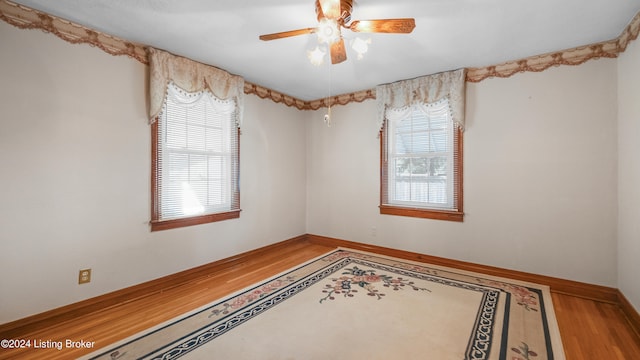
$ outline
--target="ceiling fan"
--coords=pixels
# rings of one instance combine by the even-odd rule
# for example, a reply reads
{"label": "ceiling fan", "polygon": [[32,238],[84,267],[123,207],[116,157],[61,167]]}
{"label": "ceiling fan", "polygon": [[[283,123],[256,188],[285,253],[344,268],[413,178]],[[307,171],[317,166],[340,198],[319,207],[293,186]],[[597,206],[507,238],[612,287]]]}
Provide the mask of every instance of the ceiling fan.
{"label": "ceiling fan", "polygon": [[264,41],[274,40],[293,36],[317,33],[319,42],[329,44],[332,64],[337,64],[346,60],[346,54],[344,40],[339,28],[345,28],[354,32],[371,33],[411,33],[415,27],[415,20],[411,18],[385,19],[373,20],[357,20],[351,21],[351,14],[353,7],[353,0],[316,0],[315,5],[317,17],[319,24],[317,27],[294,30],[262,35],[259,38]]}

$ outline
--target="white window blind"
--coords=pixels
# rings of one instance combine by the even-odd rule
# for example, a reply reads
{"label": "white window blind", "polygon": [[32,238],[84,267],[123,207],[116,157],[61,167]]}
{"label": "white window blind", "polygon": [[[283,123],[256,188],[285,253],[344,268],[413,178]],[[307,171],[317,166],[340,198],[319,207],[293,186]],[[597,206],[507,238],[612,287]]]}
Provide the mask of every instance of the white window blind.
{"label": "white window blind", "polygon": [[405,108],[388,110],[386,116],[385,132],[386,146],[386,171],[387,177],[386,190],[386,205],[393,205],[405,207],[456,211],[456,178],[454,174],[457,155],[455,151],[454,123],[451,116],[449,102],[446,98],[437,102],[428,104],[418,103]]}
{"label": "white window blind", "polygon": [[156,183],[159,200],[157,211],[159,220],[165,220],[239,210],[238,157],[238,133],[236,123],[236,105],[234,100],[220,100],[207,90],[191,93],[184,91],[172,83],[167,88],[167,95],[159,118],[158,145],[158,167]]}

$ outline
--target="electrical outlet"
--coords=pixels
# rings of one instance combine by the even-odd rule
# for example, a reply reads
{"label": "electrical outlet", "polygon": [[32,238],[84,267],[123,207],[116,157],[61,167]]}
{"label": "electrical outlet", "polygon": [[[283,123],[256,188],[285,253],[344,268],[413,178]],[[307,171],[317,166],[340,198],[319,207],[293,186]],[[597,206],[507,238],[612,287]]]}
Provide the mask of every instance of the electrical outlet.
{"label": "electrical outlet", "polygon": [[79,272],[78,280],[78,284],[82,284],[89,283],[91,280],[91,269],[81,269]]}

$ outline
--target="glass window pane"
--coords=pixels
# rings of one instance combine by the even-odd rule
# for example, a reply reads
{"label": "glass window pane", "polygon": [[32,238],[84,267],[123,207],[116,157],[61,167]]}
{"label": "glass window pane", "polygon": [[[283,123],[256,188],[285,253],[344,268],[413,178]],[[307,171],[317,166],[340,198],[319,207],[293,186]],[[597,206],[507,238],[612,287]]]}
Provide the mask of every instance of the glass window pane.
{"label": "glass window pane", "polygon": [[430,152],[445,152],[448,150],[447,137],[447,132],[444,130],[438,130],[436,131],[432,131],[428,134],[430,134]]}
{"label": "glass window pane", "polygon": [[411,152],[411,134],[396,134],[395,139],[395,150],[396,154],[407,154]]}
{"label": "glass window pane", "polygon": [[186,123],[182,122],[174,121],[167,121],[166,128],[166,147],[173,149],[179,149],[187,147],[187,130]]}
{"label": "glass window pane", "polygon": [[222,129],[216,128],[206,128],[205,132],[206,136],[206,151],[221,152],[228,150],[224,148],[224,144],[229,142],[224,141],[223,133]]}
{"label": "glass window pane", "polygon": [[225,162],[224,161],[224,157],[220,156],[210,156],[208,161],[209,161],[208,171],[209,179],[214,180],[221,180],[226,171],[224,167]]}
{"label": "glass window pane", "polygon": [[225,193],[222,180],[209,181],[209,196],[208,200],[210,205],[218,207],[224,204],[226,200],[224,195]]}
{"label": "glass window pane", "polygon": [[430,203],[441,204],[447,204],[447,185],[445,179],[430,178],[428,184],[429,182],[429,195],[428,195]]}
{"label": "glass window pane", "polygon": [[413,118],[409,117],[401,120],[396,123],[395,129],[396,133],[410,133],[412,130],[412,119]]}
{"label": "glass window pane", "polygon": [[445,155],[440,157],[434,157],[430,159],[429,164],[429,176],[438,176],[446,178],[447,172],[448,159]]}
{"label": "glass window pane", "polygon": [[410,187],[411,183],[405,178],[396,178],[396,181],[394,183],[394,197],[395,195],[394,201],[410,201],[411,190]]}
{"label": "glass window pane", "polygon": [[430,121],[430,128],[433,130],[441,129],[445,129],[447,126],[448,120],[448,116],[443,116],[436,114],[435,116],[431,116]]}
{"label": "glass window pane", "polygon": [[450,206],[449,202],[453,197],[453,189],[451,169],[453,158],[453,125],[449,116],[448,103],[434,105],[432,106],[415,106],[410,117],[392,124],[387,129],[387,136],[392,136],[389,161],[388,193],[390,197],[387,201],[392,204],[395,202],[402,205],[441,209]]}
{"label": "glass window pane", "polygon": [[414,158],[412,159],[411,160],[411,174],[416,175],[427,175],[428,168],[429,164],[429,159],[427,158]]}
{"label": "glass window pane", "polygon": [[395,161],[395,172],[396,180],[397,180],[399,176],[406,175],[410,174],[411,168],[411,158],[396,158]]}
{"label": "glass window pane", "polygon": [[207,158],[205,155],[201,155],[191,154],[189,164],[189,181],[192,182],[207,179]]}
{"label": "glass window pane", "polygon": [[169,153],[168,166],[168,175],[169,175],[167,180],[180,182],[184,181],[188,181],[188,168],[189,158],[187,154],[177,153]]}
{"label": "glass window pane", "polygon": [[411,201],[418,202],[428,202],[428,184],[424,179],[415,179],[411,184]]}
{"label": "glass window pane", "polygon": [[413,144],[412,153],[425,153],[429,151],[429,133],[427,132],[414,132],[412,138]]}
{"label": "glass window pane", "polygon": [[414,110],[414,114],[411,118],[413,123],[412,122],[412,127],[411,131],[425,131],[429,130],[429,119],[425,113],[420,110]]}
{"label": "glass window pane", "polygon": [[207,91],[193,94],[177,89],[174,85],[169,87],[169,96],[167,96],[158,126],[158,152],[157,156],[160,174],[155,174],[159,188],[155,198],[160,209],[159,219],[225,211],[237,208],[237,198],[231,192],[232,184],[236,188],[237,172],[232,170],[231,162],[236,160],[237,145],[235,127],[234,101],[220,101]]}
{"label": "glass window pane", "polygon": [[200,126],[188,125],[187,124],[188,145],[188,149],[193,150],[204,151],[206,148],[206,141],[205,134],[203,130],[204,128]]}

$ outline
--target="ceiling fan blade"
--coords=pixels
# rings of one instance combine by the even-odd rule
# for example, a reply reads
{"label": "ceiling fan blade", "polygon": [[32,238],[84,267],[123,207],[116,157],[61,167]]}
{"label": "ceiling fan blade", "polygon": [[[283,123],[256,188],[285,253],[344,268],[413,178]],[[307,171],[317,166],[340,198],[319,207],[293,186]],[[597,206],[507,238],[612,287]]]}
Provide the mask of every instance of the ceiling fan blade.
{"label": "ceiling fan blade", "polygon": [[330,51],[332,64],[337,64],[342,62],[346,60],[347,59],[345,46],[344,41],[345,40],[341,38],[341,39],[331,44]]}
{"label": "ceiling fan blade", "polygon": [[265,41],[274,40],[289,37],[307,34],[311,34],[316,32],[318,28],[304,28],[306,29],[301,29],[282,32],[275,33],[271,34],[260,35],[258,39]]}
{"label": "ceiling fan blade", "polygon": [[358,20],[354,21],[349,25],[349,29],[355,32],[376,33],[411,33],[415,27],[415,20],[412,18],[403,18],[401,19],[392,19],[370,20]]}
{"label": "ceiling fan blade", "polygon": [[317,0],[318,7],[321,12],[318,13],[318,18],[320,21],[321,14],[325,17],[329,19],[338,19],[340,16],[340,10],[341,6],[340,4],[340,0]]}

